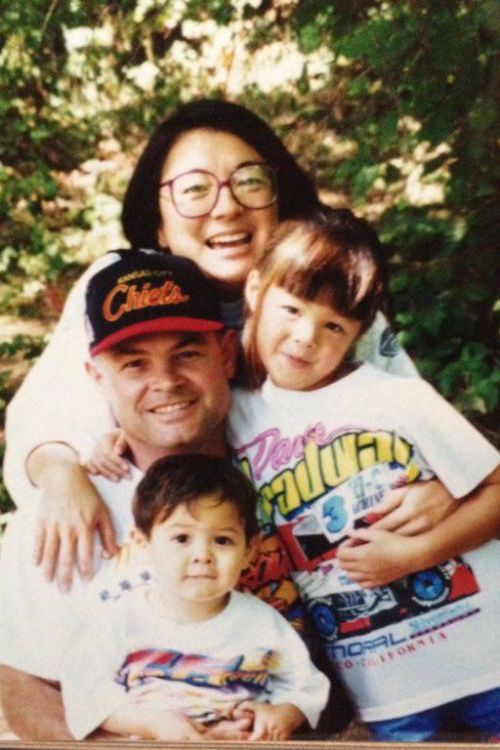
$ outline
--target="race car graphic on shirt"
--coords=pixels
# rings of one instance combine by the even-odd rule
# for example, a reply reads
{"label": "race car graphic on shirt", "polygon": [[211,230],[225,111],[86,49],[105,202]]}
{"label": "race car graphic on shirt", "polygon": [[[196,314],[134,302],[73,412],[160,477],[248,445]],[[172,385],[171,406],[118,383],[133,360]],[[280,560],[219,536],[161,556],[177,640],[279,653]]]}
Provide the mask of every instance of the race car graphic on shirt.
{"label": "race car graphic on shirt", "polygon": [[[361,589],[339,566],[336,559],[339,545],[349,538],[351,530],[371,525],[379,518],[378,508],[390,491],[433,476],[416,447],[403,436],[391,431],[345,429],[329,434],[318,427],[307,434],[314,437],[300,446],[298,441],[289,440],[289,447],[282,438],[282,455],[288,455],[287,467],[277,471],[259,486],[259,511],[261,527],[276,530],[289,556],[293,570],[293,578],[318,632],[328,642],[370,633],[384,627],[416,617],[477,593],[479,589],[474,573],[460,557],[433,568],[417,572],[391,584],[370,589]],[[263,470],[266,453],[257,439],[239,450],[242,467],[253,480]],[[278,467],[277,437],[272,463]],[[297,460],[290,463],[292,447]]]}
{"label": "race car graphic on shirt", "polygon": [[[453,602],[475,594],[479,591],[476,579],[470,567],[459,557],[438,566],[409,575],[389,585],[366,589],[362,589],[339,570],[337,577],[342,591],[309,597],[304,591],[304,601],[318,632],[324,640],[331,641],[375,631],[387,626],[447,605]],[[331,570],[325,572],[332,580]]]}
{"label": "race car graphic on shirt", "polygon": [[349,530],[371,525],[378,517],[376,510],[384,497],[387,487],[395,488],[406,485],[410,480],[408,469],[395,462],[388,464],[381,464],[366,469],[330,491],[290,520],[279,525],[278,531],[297,571],[313,571],[321,562],[335,557],[339,545],[348,538]]}

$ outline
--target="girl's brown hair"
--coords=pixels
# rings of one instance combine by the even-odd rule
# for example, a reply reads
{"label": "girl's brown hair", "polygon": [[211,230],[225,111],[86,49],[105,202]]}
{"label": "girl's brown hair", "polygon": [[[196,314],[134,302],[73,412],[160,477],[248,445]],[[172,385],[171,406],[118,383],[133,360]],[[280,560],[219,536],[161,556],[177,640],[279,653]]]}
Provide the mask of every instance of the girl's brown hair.
{"label": "girl's brown hair", "polygon": [[385,306],[386,271],[381,244],[375,231],[366,221],[357,217],[348,209],[333,209],[319,204],[303,220],[285,221],[277,227],[266,249],[257,257],[254,267],[259,273],[259,292],[254,311],[247,310],[247,318],[243,334],[243,343],[248,369],[250,387],[259,387],[265,379],[266,373],[257,349],[257,328],[259,324],[263,298],[270,286],[278,286],[301,299],[313,301],[320,297],[321,303],[330,305],[342,315],[362,322],[362,331],[366,330],[373,322],[376,312]]}

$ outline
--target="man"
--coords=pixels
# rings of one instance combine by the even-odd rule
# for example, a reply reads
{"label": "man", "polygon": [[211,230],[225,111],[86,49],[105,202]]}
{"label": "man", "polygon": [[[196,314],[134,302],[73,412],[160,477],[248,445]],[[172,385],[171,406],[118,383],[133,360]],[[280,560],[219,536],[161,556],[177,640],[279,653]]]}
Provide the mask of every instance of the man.
{"label": "man", "polygon": [[[228,380],[234,372],[236,344],[233,332],[224,332],[214,292],[194,264],[182,258],[125,253],[115,262],[90,280],[87,296],[87,311],[92,334],[89,374],[108,399],[115,420],[124,431],[130,450],[131,477],[118,485],[101,477],[94,480],[98,491],[104,495],[120,542],[124,542],[132,525],[130,509],[134,488],[142,473],[158,456],[196,452],[219,456],[225,453],[224,421],[231,401]],[[18,736],[37,740],[72,739],[66,726],[57,680],[59,658],[75,617],[83,615],[79,605],[86,584],[76,581],[71,592],[65,594],[44,579],[42,571],[32,563],[30,552],[35,530],[35,510],[26,508],[17,513],[6,534],[2,551],[0,579],[0,649],[2,704],[7,721]],[[82,470],[69,446],[50,445],[32,453],[29,469],[33,482],[41,488],[69,475],[81,479]],[[98,590],[113,564],[95,557],[97,572],[94,585]],[[231,731],[234,739],[245,736],[243,723],[235,724]]]}

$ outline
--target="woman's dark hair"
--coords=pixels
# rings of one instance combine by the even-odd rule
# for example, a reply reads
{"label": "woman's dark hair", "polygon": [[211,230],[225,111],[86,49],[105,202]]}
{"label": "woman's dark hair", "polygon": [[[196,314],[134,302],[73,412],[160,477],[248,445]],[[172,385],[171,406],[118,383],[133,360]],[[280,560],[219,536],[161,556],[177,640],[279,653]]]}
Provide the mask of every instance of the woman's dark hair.
{"label": "woman's dark hair", "polygon": [[133,513],[136,526],[149,539],[153,526],[161,523],[169,517],[175,508],[181,505],[195,506],[196,501],[201,497],[209,495],[216,496],[220,502],[230,502],[235,506],[242,521],[247,542],[258,533],[258,524],[256,514],[257,497],[255,489],[249,479],[227,459],[199,454],[167,456],[154,462],[138,485],[133,503]]}
{"label": "woman's dark hair", "polygon": [[123,201],[122,222],[125,235],[133,248],[158,248],[157,232],[160,226],[159,189],[164,162],[172,146],[183,133],[202,128],[229,133],[238,137],[256,150],[266,162],[277,171],[279,220],[299,217],[306,210],[317,202],[317,194],[312,182],[270,127],[256,115],[244,107],[231,102],[214,99],[201,99],[182,105],[156,129],[142,153],[130,181]]}

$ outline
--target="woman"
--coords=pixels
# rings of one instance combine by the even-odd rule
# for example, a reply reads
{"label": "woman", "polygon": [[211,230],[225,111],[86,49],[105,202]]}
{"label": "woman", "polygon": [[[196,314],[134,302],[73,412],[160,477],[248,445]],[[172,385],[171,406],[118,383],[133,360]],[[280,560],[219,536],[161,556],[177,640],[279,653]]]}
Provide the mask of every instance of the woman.
{"label": "woman", "polygon": [[[274,226],[282,219],[299,217],[318,202],[314,186],[284,145],[263,121],[244,107],[220,100],[198,100],[182,106],[155,131],[140,158],[125,195],[122,220],[125,234],[135,252],[142,248],[189,256],[219,285],[227,325],[240,329],[242,321],[242,287],[255,253],[264,247]],[[16,503],[21,506],[29,483],[26,471],[27,458],[36,456],[36,446],[65,443],[70,447],[76,424],[89,435],[89,449],[96,435],[111,426],[110,415],[83,371],[87,352],[83,315],[84,293],[88,278],[111,261],[106,254],[91,265],[72,289],[52,339],[7,408],[7,451],[5,463],[5,481]],[[42,561],[47,577],[52,578],[60,549],[67,549],[69,535],[78,539],[80,569],[85,575],[90,565],[93,529],[100,532],[106,550],[114,552],[114,538],[105,507],[80,471],[80,493],[71,492],[58,481],[40,506],[40,535],[36,559]],[[415,369],[406,354],[395,347],[384,319],[380,316],[360,344],[361,358],[400,374],[415,375]],[[71,582],[74,542],[57,574],[60,584]],[[407,516],[399,510],[395,523],[404,526]]]}

